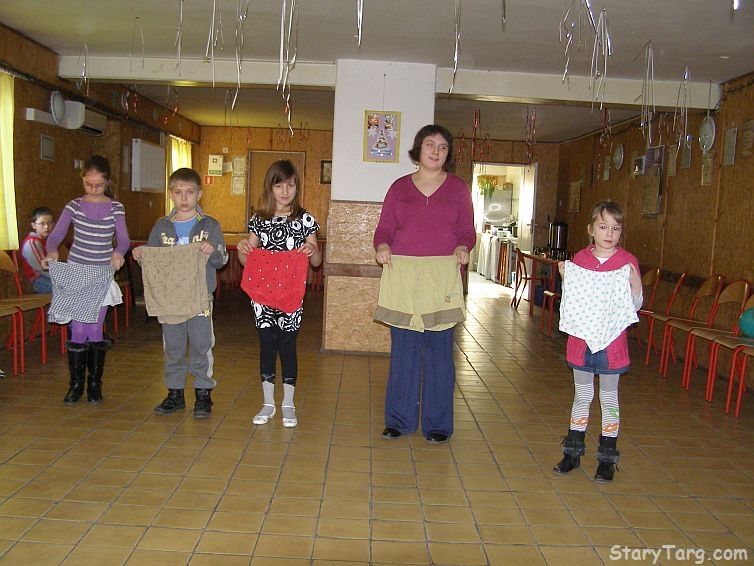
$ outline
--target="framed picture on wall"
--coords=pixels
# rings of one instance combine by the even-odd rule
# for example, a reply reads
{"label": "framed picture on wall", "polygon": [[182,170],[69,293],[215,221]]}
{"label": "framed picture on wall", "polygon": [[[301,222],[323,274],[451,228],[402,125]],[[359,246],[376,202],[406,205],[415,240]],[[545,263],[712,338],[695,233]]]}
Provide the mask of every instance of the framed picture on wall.
{"label": "framed picture on wall", "polygon": [[332,161],[328,160],[322,160],[320,170],[320,177],[319,184],[331,184],[332,166]]}
{"label": "framed picture on wall", "polygon": [[400,112],[394,111],[386,111],[366,110],[364,114],[363,151],[363,161],[368,162],[395,163],[399,162],[400,140]]}

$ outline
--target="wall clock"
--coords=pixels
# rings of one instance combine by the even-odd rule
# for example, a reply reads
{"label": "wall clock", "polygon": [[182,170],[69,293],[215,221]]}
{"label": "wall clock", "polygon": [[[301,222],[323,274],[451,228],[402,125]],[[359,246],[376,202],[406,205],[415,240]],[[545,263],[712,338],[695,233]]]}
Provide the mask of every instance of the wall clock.
{"label": "wall clock", "polygon": [[617,171],[621,168],[624,161],[624,147],[622,143],[618,143],[615,148],[613,152],[613,163]]}
{"label": "wall clock", "polygon": [[65,99],[60,91],[53,91],[50,96],[50,109],[54,122],[59,125],[62,124],[65,119],[66,110]]}
{"label": "wall clock", "polygon": [[711,116],[708,115],[702,120],[699,131],[699,142],[703,152],[706,154],[712,147],[714,143],[716,134],[716,128],[714,120]]}

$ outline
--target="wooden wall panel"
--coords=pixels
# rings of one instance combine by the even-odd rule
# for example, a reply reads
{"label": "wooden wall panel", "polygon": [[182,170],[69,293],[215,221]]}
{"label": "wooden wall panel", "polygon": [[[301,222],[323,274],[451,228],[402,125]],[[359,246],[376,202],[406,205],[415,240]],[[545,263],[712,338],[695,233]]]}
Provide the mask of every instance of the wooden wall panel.
{"label": "wooden wall panel", "polygon": [[[642,179],[630,175],[632,155],[643,155],[646,143],[636,123],[613,129],[613,143],[623,142],[626,158],[622,170],[610,170],[610,181],[603,181],[600,175],[591,182],[594,163],[603,163],[597,135],[561,144],[558,186],[558,216],[569,222],[569,248],[576,249],[583,247],[583,236],[592,204],[599,199],[608,198],[621,202],[626,209],[625,247],[636,255],[643,267],[660,266],[675,273],[687,270],[694,276],[704,278],[713,273],[722,273],[728,281],[739,278],[754,280],[754,232],[750,228],[754,214],[754,156],[744,157],[741,149],[744,123],[754,118],[754,79],[751,75],[723,86],[723,99],[715,118],[718,134],[713,149],[712,183],[708,186],[701,185],[702,157],[697,134],[703,114],[690,115],[688,131],[693,137],[691,167],[682,170],[679,156],[676,166],[676,176],[668,178],[666,166],[662,213],[654,216],[641,215],[642,193]],[[724,129],[738,126],[738,143],[734,166],[722,166]],[[582,179],[581,210],[577,213],[568,213],[568,183]],[[658,144],[667,143],[672,115],[666,115],[654,121],[654,137]],[[666,146],[666,163],[670,153]]]}
{"label": "wooden wall panel", "polygon": [[[300,172],[302,179],[301,197],[304,207],[312,213],[321,225],[320,236],[325,236],[327,229],[327,220],[330,197],[330,184],[319,184],[320,161],[332,159],[332,132],[317,130],[295,130],[292,138],[288,129],[221,127],[203,127],[202,132],[202,142],[193,149],[194,168],[204,177],[207,173],[209,154],[223,154],[223,148],[229,149],[224,159],[229,162],[235,156],[248,156],[249,150],[267,150],[297,152],[305,152],[305,170]],[[221,177],[214,177],[212,185],[204,186],[202,203],[207,213],[217,218],[225,232],[244,232],[247,224],[247,195],[231,195],[231,174],[227,173]]]}

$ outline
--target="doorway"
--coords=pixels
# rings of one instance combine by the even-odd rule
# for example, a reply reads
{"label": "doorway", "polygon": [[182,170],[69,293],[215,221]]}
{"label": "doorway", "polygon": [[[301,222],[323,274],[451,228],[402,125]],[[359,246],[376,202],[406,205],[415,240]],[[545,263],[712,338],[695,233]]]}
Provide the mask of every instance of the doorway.
{"label": "doorway", "polygon": [[510,287],[515,269],[515,249],[531,250],[536,186],[537,164],[526,165],[498,163],[475,162],[473,166],[472,195],[475,216],[474,220],[478,239],[477,253],[472,258],[472,268],[485,278]]}
{"label": "doorway", "polygon": [[246,218],[251,218],[258,206],[259,200],[263,190],[264,182],[267,171],[270,165],[277,160],[286,159],[291,161],[298,171],[301,181],[301,187],[298,187],[300,202],[305,202],[305,152],[293,152],[262,150],[249,150],[249,157],[250,170],[249,177],[249,187],[247,192],[246,209]]}

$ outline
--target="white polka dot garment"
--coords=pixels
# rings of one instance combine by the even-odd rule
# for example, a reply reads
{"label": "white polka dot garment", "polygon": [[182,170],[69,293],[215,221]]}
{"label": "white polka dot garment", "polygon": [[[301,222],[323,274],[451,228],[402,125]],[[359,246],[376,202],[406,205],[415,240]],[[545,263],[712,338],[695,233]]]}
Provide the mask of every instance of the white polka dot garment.
{"label": "white polka dot garment", "polygon": [[559,327],[561,331],[584,340],[592,353],[602,351],[621,334],[625,328],[638,321],[629,281],[630,265],[626,265],[617,270],[601,272],[582,268],[570,261],[566,261],[563,279]]}

